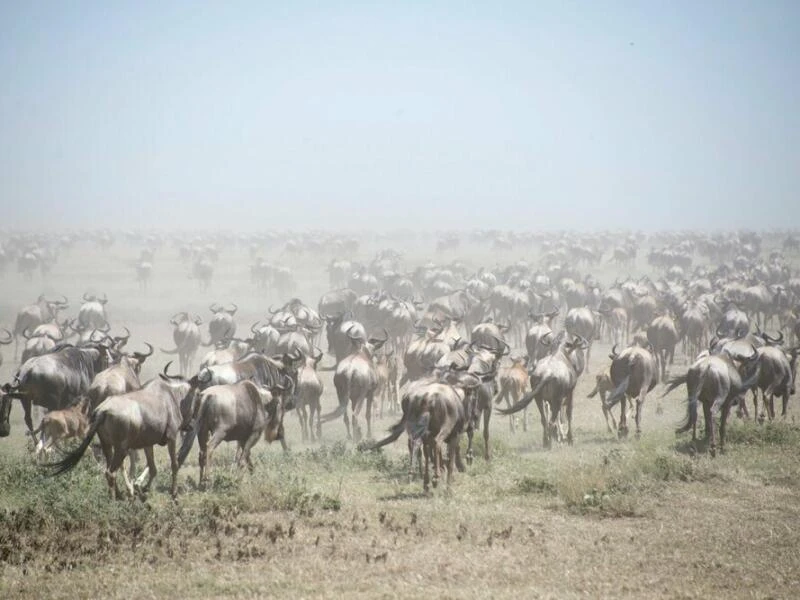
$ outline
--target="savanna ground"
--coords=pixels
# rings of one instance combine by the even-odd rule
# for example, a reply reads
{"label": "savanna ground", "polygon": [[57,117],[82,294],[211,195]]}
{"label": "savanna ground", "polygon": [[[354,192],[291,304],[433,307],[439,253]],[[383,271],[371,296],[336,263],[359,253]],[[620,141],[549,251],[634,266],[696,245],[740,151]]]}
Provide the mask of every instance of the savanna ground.
{"label": "savanna ground", "polygon": [[[449,492],[442,485],[426,498],[419,476],[409,483],[404,438],[381,453],[360,454],[344,438],[344,425],[339,421],[323,426],[322,444],[302,445],[296,415],[286,414],[289,454],[262,442],[254,449],[255,474],[232,470],[233,448],[217,451],[210,490],[197,491],[196,449],[179,475],[179,501],[170,501],[167,454],[159,448],[157,484],[146,500],[110,502],[100,467],[88,456],[73,474],[49,479],[28,455],[20,406],[12,408],[12,436],[0,441],[0,598],[144,597],[478,597],[567,598],[578,597],[666,597],[794,598],[800,589],[800,435],[794,398],[786,422],[759,426],[733,419],[727,453],[715,459],[688,453],[688,440],[672,433],[685,412],[682,388],[661,400],[664,414],[656,414],[660,386],[646,401],[642,440],[619,441],[606,431],[598,399],[587,400],[596,373],[607,366],[608,345],[595,344],[589,374],[582,375],[576,391],[575,446],[542,451],[540,426],[533,406],[528,431],[510,434],[507,418],[494,414],[490,428],[494,456],[488,464],[479,455],[466,473],[457,474]],[[211,301],[239,303],[236,319],[241,331],[265,316],[268,303],[287,300],[256,291],[249,279],[249,258],[244,248],[223,248],[211,290],[201,294],[171,247],[158,251],[151,290],[139,292],[130,261],[139,250],[120,242],[104,253],[84,243],[62,258],[48,281],[23,282],[12,269],[1,278],[0,325],[10,326],[18,309],[43,293],[68,295],[73,315],[84,291],[106,292],[111,324],[131,328],[133,349],[148,341],[159,347],[172,347],[169,317],[179,310],[192,310],[207,319]],[[330,256],[289,258],[298,279],[297,296],[313,306],[328,287],[325,268]],[[458,257],[477,267],[505,264],[522,257],[536,264],[536,248],[520,249],[506,255],[480,248],[437,257],[438,262]],[[405,259],[409,269],[432,256],[433,240],[423,240]],[[5,346],[0,381],[10,380],[15,369],[12,347]],[[171,358],[157,352],[145,366],[143,377],[150,377]],[[324,411],[336,405],[330,373],[325,373]],[[375,422],[373,436],[378,438],[397,417],[387,415]],[[618,273],[605,264],[593,271],[608,284]],[[367,261],[383,244],[363,244],[360,258]],[[685,371],[685,357],[678,356],[672,373]],[[644,272],[643,258],[632,274]],[[263,254],[274,260],[279,250]]]}

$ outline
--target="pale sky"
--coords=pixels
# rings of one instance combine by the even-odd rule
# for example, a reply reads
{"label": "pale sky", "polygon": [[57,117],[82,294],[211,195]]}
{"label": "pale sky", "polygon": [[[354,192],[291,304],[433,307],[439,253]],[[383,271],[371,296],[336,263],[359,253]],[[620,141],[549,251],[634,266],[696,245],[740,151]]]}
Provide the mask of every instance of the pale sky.
{"label": "pale sky", "polygon": [[470,7],[465,2],[211,2],[203,9],[198,2],[2,2],[0,15],[0,227],[158,226],[276,228],[492,227],[513,229],[634,227],[638,228],[800,227],[800,2],[726,0],[701,2],[479,2]]}

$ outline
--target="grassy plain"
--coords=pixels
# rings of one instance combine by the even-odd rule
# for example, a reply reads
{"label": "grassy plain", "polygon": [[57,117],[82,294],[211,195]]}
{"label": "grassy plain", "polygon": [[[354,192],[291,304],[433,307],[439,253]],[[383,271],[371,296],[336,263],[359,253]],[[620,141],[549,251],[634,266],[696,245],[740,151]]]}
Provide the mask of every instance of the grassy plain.
{"label": "grassy plain", "polygon": [[[0,441],[0,596],[10,598],[143,597],[226,598],[260,597],[437,598],[626,598],[794,598],[800,589],[800,430],[794,398],[786,422],[761,426],[734,420],[726,454],[715,459],[690,454],[685,440],[672,433],[685,412],[681,389],[663,399],[664,414],[655,414],[656,393],[646,402],[642,440],[620,441],[606,431],[598,400],[586,399],[596,373],[607,365],[608,346],[601,344],[593,354],[590,374],[582,376],[576,392],[575,446],[541,450],[541,429],[532,412],[528,432],[510,433],[507,418],[493,415],[490,428],[494,453],[490,464],[480,458],[446,490],[438,487],[430,498],[423,495],[419,477],[409,482],[405,444],[401,441],[380,453],[360,454],[345,439],[341,422],[324,425],[322,444],[302,445],[296,415],[286,415],[289,454],[262,442],[254,448],[255,474],[232,471],[233,448],[219,450],[210,490],[197,491],[196,449],[181,472],[178,502],[169,499],[166,453],[158,451],[158,483],[146,501],[109,502],[100,468],[89,459],[64,478],[48,479],[28,456],[19,405],[12,410],[12,436]],[[130,263],[138,250],[121,242],[104,253],[81,243],[59,262],[48,281],[23,282],[13,271],[1,277],[0,324],[12,325],[15,312],[42,292],[69,296],[73,315],[84,290],[107,293],[112,324],[132,329],[131,348],[145,341],[171,348],[170,315],[186,308],[207,318],[211,301],[239,303],[238,324],[244,330],[265,315],[269,303],[286,300],[256,291],[249,279],[249,257],[243,248],[223,248],[211,290],[200,294],[172,247],[158,251],[151,290],[139,292]],[[330,257],[288,257],[297,274],[298,296],[313,306],[328,286],[325,267]],[[501,255],[484,248],[465,249],[437,260],[460,258],[477,267],[524,258],[536,264],[535,248]],[[410,268],[432,256],[432,240],[420,240],[406,259]],[[337,404],[329,373],[325,373],[324,411]],[[1,382],[13,376],[12,347],[5,346]],[[145,365],[146,378],[162,368],[168,358],[158,353]],[[374,425],[378,437],[397,417],[387,415]],[[607,281],[618,275],[604,263],[597,274]],[[361,258],[367,261],[381,245],[367,244]],[[678,356],[673,374],[685,370],[685,357]]]}

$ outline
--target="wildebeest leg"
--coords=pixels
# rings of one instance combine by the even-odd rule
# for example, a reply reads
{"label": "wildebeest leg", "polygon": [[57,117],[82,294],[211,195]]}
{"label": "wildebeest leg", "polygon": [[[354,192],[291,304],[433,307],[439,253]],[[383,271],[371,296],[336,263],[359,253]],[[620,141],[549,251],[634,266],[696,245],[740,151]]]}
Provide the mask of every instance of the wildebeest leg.
{"label": "wildebeest leg", "polygon": [[[769,399],[769,405],[768,403],[769,408],[768,412],[770,421],[773,421],[775,417],[774,402],[774,393],[771,393]],[[766,406],[767,403],[766,390],[762,393],[764,394],[763,402]]]}
{"label": "wildebeest leg", "polygon": [[306,442],[308,438],[308,433],[307,429],[308,417],[306,409],[306,404],[305,400],[303,400],[297,404],[296,410],[299,420],[301,428],[301,438],[303,442]]}
{"label": "wildebeest leg", "polygon": [[431,448],[433,464],[433,473],[432,484],[435,489],[438,485],[438,483],[441,476],[442,448],[438,435],[431,441],[432,448]]}
{"label": "wildebeest leg", "polygon": [[451,486],[452,479],[454,468],[457,464],[457,459],[459,450],[458,437],[457,435],[451,435],[450,439],[447,443],[448,452],[446,468],[447,470],[447,476],[446,483],[448,488]]}
{"label": "wildebeest leg", "polygon": [[32,418],[32,402],[28,399],[21,399],[22,406],[24,411],[24,421],[30,433],[34,445],[38,444],[38,440],[34,430]]}
{"label": "wildebeest leg", "polygon": [[374,400],[372,392],[366,396],[366,412],[365,417],[367,425],[367,439],[372,439],[371,425],[372,421],[372,409]]}
{"label": "wildebeest leg", "polygon": [[428,493],[430,486],[430,482],[429,463],[431,459],[431,442],[428,438],[422,442],[422,448],[424,456],[424,463],[423,486],[424,492]]}
{"label": "wildebeest leg", "polygon": [[619,439],[626,438],[628,433],[627,416],[627,396],[623,393],[622,397],[620,401],[620,415],[618,433]]}
{"label": "wildebeest leg", "polygon": [[350,416],[349,418],[348,412],[349,408],[345,408],[344,414],[343,415],[343,419],[346,429],[347,434],[347,438],[348,440],[352,440],[351,430],[350,425]]}
{"label": "wildebeest leg", "polygon": [[204,427],[197,430],[197,436],[199,460],[199,484],[202,486],[206,478],[206,472],[208,464],[208,456],[207,452],[208,444],[208,431]]}
{"label": "wildebeest leg", "polygon": [[491,406],[483,408],[483,426],[484,448],[484,457],[486,461],[490,460],[489,428],[489,423],[491,415]]}
{"label": "wildebeest leg", "polygon": [[170,460],[171,476],[171,496],[174,500],[177,495],[177,476],[179,468],[176,447],[176,439],[168,439],[166,444]]}
{"label": "wildebeest leg", "polygon": [[219,444],[223,441],[226,432],[221,429],[220,430],[214,431],[207,443],[206,450],[206,465],[205,474],[207,480],[211,471],[212,457],[213,452]]}
{"label": "wildebeest leg", "polygon": [[255,469],[250,456],[252,448],[259,439],[261,432],[255,432],[246,440],[241,445],[242,455],[240,459],[240,467],[242,463],[246,464],[251,474]]}
{"label": "wildebeest leg", "polygon": [[781,413],[782,419],[786,419],[788,405],[789,395],[789,386],[787,385],[783,392],[781,397],[782,399],[782,411]]}
{"label": "wildebeest leg", "polygon": [[636,400],[635,412],[636,438],[639,439],[641,435],[641,424],[642,410],[643,404],[645,400],[646,388],[644,385],[642,389],[639,396]]}
{"label": "wildebeest leg", "polygon": [[540,414],[541,423],[543,431],[543,439],[542,443],[544,448],[546,449],[550,448],[550,442],[548,424],[549,420],[546,413],[545,404],[543,401],[537,398],[536,403],[539,410]]}
{"label": "wildebeest leg", "polygon": [[[116,473],[122,465],[127,452],[123,449],[119,447],[115,447],[112,452],[111,459],[107,464],[106,473],[106,477],[109,488],[111,498],[115,499],[119,498],[120,494],[116,484]],[[130,496],[133,496],[133,487],[128,478],[126,473],[123,471],[125,478],[125,484]]]}
{"label": "wildebeest leg", "polygon": [[711,456],[714,457],[716,454],[716,438],[713,417],[712,409],[714,402],[704,402],[703,407],[705,426],[704,438],[709,450]]}
{"label": "wildebeest leg", "polygon": [[154,459],[153,446],[143,448],[147,464],[147,470],[143,472],[141,476],[136,481],[136,487],[143,493],[148,491],[152,482],[156,475],[157,471]]}
{"label": "wildebeest leg", "polygon": [[[720,416],[719,435],[719,448],[721,454],[725,452],[725,448],[724,446],[725,442],[726,426],[730,410],[730,404],[726,402],[723,405]],[[742,400],[743,403],[743,397]]]}
{"label": "wildebeest leg", "polygon": [[565,406],[567,425],[567,433],[566,438],[569,445],[573,444],[572,426],[573,404],[573,395],[571,391],[565,401]]}
{"label": "wildebeest leg", "polygon": [[315,411],[316,413],[316,439],[320,441],[321,435],[321,408],[319,398],[311,405],[311,422],[309,428],[313,425]]}

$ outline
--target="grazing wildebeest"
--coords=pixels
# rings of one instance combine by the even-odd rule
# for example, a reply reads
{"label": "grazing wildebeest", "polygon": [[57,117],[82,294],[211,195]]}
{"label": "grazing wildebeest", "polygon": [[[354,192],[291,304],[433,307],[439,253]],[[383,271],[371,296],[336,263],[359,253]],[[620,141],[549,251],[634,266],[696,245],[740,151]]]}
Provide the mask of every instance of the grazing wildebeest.
{"label": "grazing wildebeest", "polygon": [[673,377],[666,387],[664,395],[681,385],[686,384],[688,397],[687,416],[686,423],[676,431],[677,435],[692,429],[692,441],[696,443],[697,408],[698,402],[702,404],[705,424],[705,440],[712,457],[716,455],[717,438],[714,417],[716,413],[720,412],[719,435],[719,452],[724,452],[725,435],[727,419],[734,401],[744,402],[744,394],[758,383],[758,352],[751,346],[752,354],[745,356],[724,350],[719,353],[703,356],[693,363],[685,375]]}
{"label": "grazing wildebeest", "polygon": [[[527,364],[528,360],[527,356],[521,357],[513,357],[511,366],[501,367],[498,371],[498,385],[499,389],[495,399],[496,404],[505,399],[507,406],[509,407],[517,403],[524,394],[527,388],[528,382]],[[527,431],[527,408],[523,414],[523,431]],[[512,415],[509,420],[511,433],[515,432],[515,427],[514,416]]]}
{"label": "grazing wildebeest", "polygon": [[[324,423],[339,417],[343,417],[347,432],[347,437],[357,442],[361,439],[362,432],[357,419],[363,405],[366,404],[367,437],[371,437],[372,411],[374,396],[378,381],[373,358],[374,354],[388,339],[388,331],[383,339],[370,338],[366,343],[356,335],[356,328],[354,324],[347,333],[351,341],[351,353],[338,363],[334,376],[334,383],[337,393],[339,405],[335,410],[325,415],[320,419]],[[352,410],[353,431],[351,435],[350,420],[348,413],[348,402]]]}
{"label": "grazing wildebeest", "polygon": [[35,433],[40,434],[39,441],[35,449],[35,454],[38,459],[49,453],[52,447],[57,446],[59,442],[74,438],[82,438],[86,435],[89,425],[89,405],[88,398],[84,396],[75,404],[67,408],[48,412],[44,416]]}
{"label": "grazing wildebeest", "polygon": [[[309,439],[313,441],[321,436],[321,405],[320,400],[324,388],[316,369],[324,354],[320,350],[316,355],[304,357],[304,362],[298,369],[297,375],[296,404],[295,408],[300,421],[302,440],[305,441]],[[314,424],[316,414],[316,427]]]}
{"label": "grazing wildebeest", "polygon": [[[172,478],[171,483],[171,494],[174,499],[177,493],[177,476],[179,465],[177,458],[176,443],[180,428],[187,422],[191,407],[192,385],[182,377],[160,374],[139,389],[120,396],[112,396],[103,401],[91,414],[89,430],[79,447],[69,454],[61,461],[51,465],[54,475],[65,473],[77,465],[94,437],[98,436],[106,464],[106,477],[111,498],[117,498],[120,494],[116,484],[116,473],[121,467],[126,456],[133,450],[144,450],[148,467],[137,480],[136,485],[143,492],[147,491],[157,473],[153,452],[154,445],[166,445],[170,458]],[[123,469],[123,475],[129,496],[135,495],[134,484],[130,481],[127,471]]]}
{"label": "grazing wildebeest", "polygon": [[642,407],[647,394],[658,384],[658,367],[655,356],[648,350],[637,346],[630,346],[617,355],[614,347],[610,356],[612,363],[609,371],[611,382],[615,387],[603,404],[609,410],[619,403],[621,407],[618,432],[620,438],[626,437],[628,433],[627,416],[628,416],[627,401],[635,402],[635,415],[636,433],[637,439],[641,433],[641,425]]}
{"label": "grazing wildebeest", "polygon": [[16,375],[14,385],[10,387],[5,396],[6,399],[16,398],[20,399],[25,413],[25,423],[32,436],[35,444],[37,440],[30,411],[33,405],[39,406],[47,410],[63,409],[75,403],[77,399],[86,393],[96,373],[105,369],[113,358],[111,349],[101,344],[93,344],[79,348],[68,344],[64,344],[55,348],[48,354],[32,358],[22,365]]}
{"label": "grazing wildebeest", "polygon": [[511,414],[522,410],[535,399],[539,410],[543,429],[543,445],[546,449],[551,447],[553,437],[561,440],[560,423],[560,411],[564,406],[566,414],[567,426],[566,441],[571,445],[573,441],[572,428],[573,393],[579,377],[584,370],[585,362],[583,351],[590,344],[584,338],[575,336],[569,341],[565,335],[560,335],[558,339],[551,342],[555,347],[552,353],[538,362],[530,376],[531,391],[525,394],[521,400],[508,409],[497,409],[502,414]]}
{"label": "grazing wildebeest", "polygon": [[[233,384],[212,386],[195,395],[192,408],[191,429],[187,432],[178,454],[178,465],[183,464],[192,446],[193,440],[197,437],[199,447],[200,485],[204,484],[209,475],[212,453],[222,441],[234,441],[238,443],[237,466],[247,465],[251,472],[254,468],[249,453],[263,432],[268,443],[279,439],[286,451],[283,429],[284,401],[283,394],[287,389],[286,385],[275,384],[269,389],[265,389],[248,380]],[[286,376],[285,382],[291,387],[291,380]]]}
{"label": "grazing wildebeest", "polygon": [[201,335],[199,327],[203,321],[198,315],[191,319],[188,312],[185,311],[175,314],[170,320],[170,324],[174,325],[173,338],[176,347],[172,350],[161,349],[162,352],[168,354],[178,354],[180,373],[185,375],[189,373],[201,343]]}

